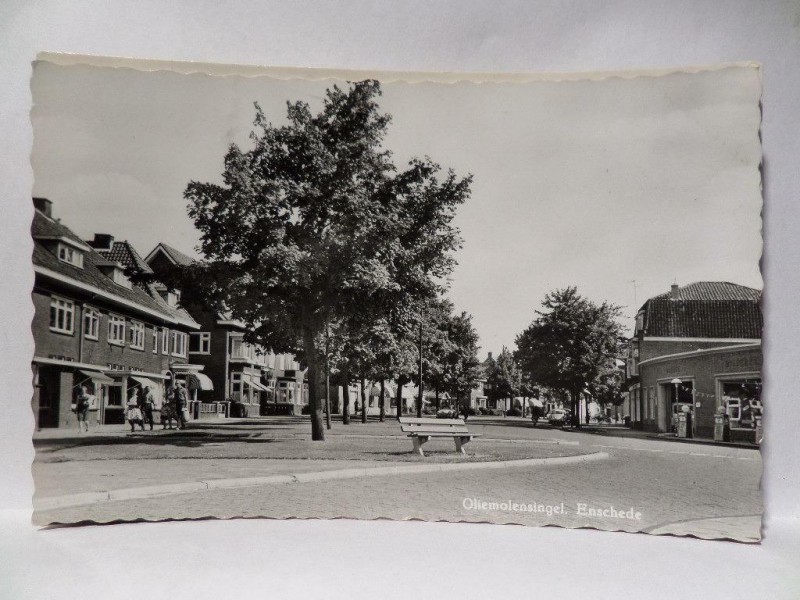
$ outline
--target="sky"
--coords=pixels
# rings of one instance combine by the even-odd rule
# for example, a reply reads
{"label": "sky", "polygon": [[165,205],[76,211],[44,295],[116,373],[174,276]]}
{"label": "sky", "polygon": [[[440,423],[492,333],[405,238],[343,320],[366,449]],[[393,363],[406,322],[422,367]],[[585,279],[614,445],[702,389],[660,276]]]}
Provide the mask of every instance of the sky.
{"label": "sky", "polygon": [[[572,285],[586,298],[621,305],[629,327],[637,309],[647,298],[695,281],[729,281],[761,289],[761,213],[759,73],[754,67],[730,67],[716,70],[651,76],[517,83],[384,83],[380,106],[393,117],[385,143],[400,166],[413,157],[427,155],[458,174],[475,176],[471,195],[454,220],[464,240],[449,295],[458,309],[472,313],[484,354],[514,346],[515,337],[532,322],[547,291]],[[34,195],[53,200],[53,214],[86,240],[97,231],[130,241],[144,257],[160,240],[193,255],[200,238],[188,216],[183,193],[188,181],[219,181],[224,155],[231,142],[248,149],[256,100],[275,125],[284,121],[286,100],[305,100],[318,110],[330,81],[194,74],[87,66],[61,66],[39,61],[32,78]]]}

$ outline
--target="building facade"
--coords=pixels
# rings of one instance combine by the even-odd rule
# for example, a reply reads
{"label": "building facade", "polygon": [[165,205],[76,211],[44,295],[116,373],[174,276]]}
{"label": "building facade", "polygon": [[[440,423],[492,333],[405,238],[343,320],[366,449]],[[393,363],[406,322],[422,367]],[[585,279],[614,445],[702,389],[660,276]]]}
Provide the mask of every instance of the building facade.
{"label": "building facade", "polygon": [[[190,334],[188,352],[191,362],[203,366],[203,372],[211,381],[211,389],[199,390],[197,413],[202,417],[217,417],[221,415],[240,417],[276,414],[300,414],[308,401],[308,389],[304,371],[293,355],[276,353],[244,341],[246,326],[241,322],[215,312],[202,305],[186,303],[185,308],[199,324],[199,330]],[[144,261],[157,277],[176,266],[189,266],[194,259],[164,243],[159,243],[147,256]]]}
{"label": "building facade", "polygon": [[634,335],[628,346],[626,365],[626,396],[622,410],[633,427],[663,433],[675,432],[679,412],[688,412],[691,417],[691,434],[708,439],[714,435],[714,415],[723,411],[729,416],[732,434],[743,439],[753,438],[756,418],[761,413],[761,373],[762,361],[761,340],[763,317],[760,308],[760,290],[726,282],[699,282],[682,287],[673,284],[671,291],[649,299],[638,311]]}
{"label": "building facade", "polygon": [[179,371],[187,374],[189,334],[200,326],[186,314],[172,308],[130,280],[130,270],[115,256],[105,255],[81,239],[52,215],[52,202],[43,198],[34,198],[35,212],[31,230],[34,243],[33,260],[35,280],[32,296],[34,311],[32,326],[35,348],[32,364],[34,391],[32,402],[37,428],[67,427],[76,426],[76,416],[71,409],[82,386],[92,398],[89,420],[103,424],[124,422],[124,407],[129,394],[147,387],[151,388],[159,408],[167,378]]}

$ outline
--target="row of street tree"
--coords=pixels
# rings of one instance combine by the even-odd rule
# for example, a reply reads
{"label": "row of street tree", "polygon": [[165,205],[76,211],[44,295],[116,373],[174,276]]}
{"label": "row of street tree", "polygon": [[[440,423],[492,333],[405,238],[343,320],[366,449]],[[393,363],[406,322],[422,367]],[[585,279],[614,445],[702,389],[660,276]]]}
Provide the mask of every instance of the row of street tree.
{"label": "row of street tree", "polygon": [[[288,102],[285,121],[275,126],[257,105],[249,150],[232,144],[225,156],[221,183],[192,181],[185,190],[189,214],[200,233],[203,260],[175,270],[167,284],[183,290],[183,294],[247,325],[246,341],[279,352],[293,352],[306,365],[313,440],[324,440],[324,391],[331,375],[347,390],[351,382],[361,383],[363,405],[366,381],[381,382],[381,416],[384,417],[384,381],[395,380],[399,415],[403,386],[420,378],[427,387],[459,398],[468,394],[478,374],[478,339],[469,314],[456,312],[444,295],[461,240],[452,222],[458,207],[469,197],[472,176],[460,177],[427,158],[416,158],[400,168],[383,142],[392,117],[379,109],[380,84],[370,80],[328,89],[320,112],[314,113],[306,102]],[[416,410],[422,410],[421,388]],[[344,419],[349,419],[348,406],[343,406]]]}

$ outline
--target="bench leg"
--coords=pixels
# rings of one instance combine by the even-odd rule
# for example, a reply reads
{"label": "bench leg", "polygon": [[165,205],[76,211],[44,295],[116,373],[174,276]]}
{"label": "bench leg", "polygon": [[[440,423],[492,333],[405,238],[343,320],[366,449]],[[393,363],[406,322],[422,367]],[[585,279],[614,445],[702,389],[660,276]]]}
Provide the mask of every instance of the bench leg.
{"label": "bench leg", "polygon": [[424,457],[424,454],[422,448],[423,444],[428,441],[428,437],[422,436],[412,436],[413,446],[413,453],[417,454]]}
{"label": "bench leg", "polygon": [[454,439],[456,447],[456,451],[462,455],[466,455],[463,445],[470,441],[470,438],[455,437]]}

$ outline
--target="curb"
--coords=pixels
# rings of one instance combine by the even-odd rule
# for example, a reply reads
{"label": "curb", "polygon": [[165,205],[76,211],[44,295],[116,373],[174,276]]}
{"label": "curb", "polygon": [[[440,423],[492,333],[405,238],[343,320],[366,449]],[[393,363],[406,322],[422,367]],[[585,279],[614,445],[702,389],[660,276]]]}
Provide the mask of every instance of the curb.
{"label": "curb", "polygon": [[74,494],[34,499],[34,510],[41,511],[96,504],[106,502],[150,498],[199,492],[217,489],[234,489],[279,484],[304,483],[378,476],[493,469],[508,469],[521,467],[578,464],[609,459],[609,455],[604,451],[575,456],[540,458],[505,461],[472,462],[462,463],[437,463],[402,466],[398,465],[368,468],[362,467],[260,477],[220,479],[121,489],[108,491]]}

